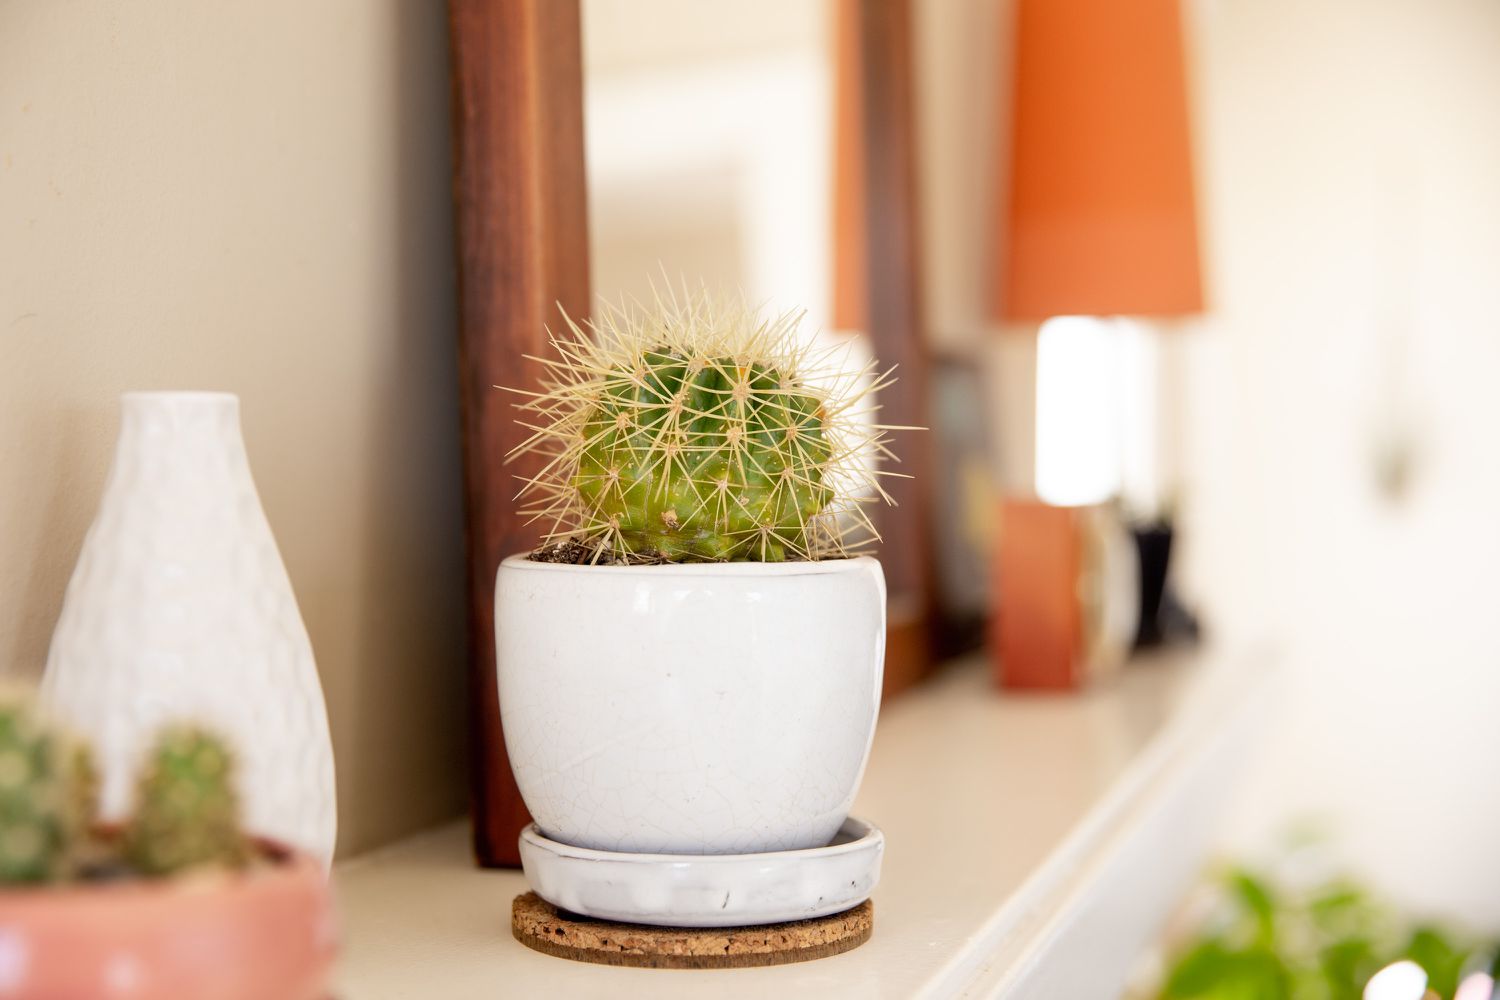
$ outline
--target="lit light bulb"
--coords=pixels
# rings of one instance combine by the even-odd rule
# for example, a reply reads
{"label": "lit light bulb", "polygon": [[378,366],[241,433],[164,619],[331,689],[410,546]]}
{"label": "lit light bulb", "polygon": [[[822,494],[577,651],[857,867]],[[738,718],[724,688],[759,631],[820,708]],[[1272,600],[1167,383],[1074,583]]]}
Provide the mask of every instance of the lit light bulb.
{"label": "lit light bulb", "polygon": [[1102,503],[1117,494],[1121,485],[1120,338],[1109,320],[1069,315],[1048,320],[1039,329],[1036,368],[1035,478],[1037,495],[1045,502],[1061,507]]}

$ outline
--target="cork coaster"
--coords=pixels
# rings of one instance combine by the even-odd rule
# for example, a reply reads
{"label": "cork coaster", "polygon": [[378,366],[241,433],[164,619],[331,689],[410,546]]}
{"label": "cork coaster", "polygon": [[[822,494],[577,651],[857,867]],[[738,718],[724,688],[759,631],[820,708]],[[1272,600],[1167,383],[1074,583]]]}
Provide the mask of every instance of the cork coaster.
{"label": "cork coaster", "polygon": [[519,942],[537,951],[560,958],[605,965],[656,968],[703,969],[769,966],[823,958],[852,950],[870,939],[873,928],[873,904],[868,900],[844,912],[820,918],[761,926],[730,928],[672,928],[602,921],[561,911],[530,891],[515,898],[512,915],[512,933]]}

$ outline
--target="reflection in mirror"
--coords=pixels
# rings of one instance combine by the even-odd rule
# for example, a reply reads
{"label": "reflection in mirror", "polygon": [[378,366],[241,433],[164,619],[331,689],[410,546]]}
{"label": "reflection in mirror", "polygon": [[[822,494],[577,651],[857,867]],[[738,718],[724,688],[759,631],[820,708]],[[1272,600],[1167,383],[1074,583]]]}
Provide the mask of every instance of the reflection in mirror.
{"label": "reflection in mirror", "polygon": [[625,296],[650,301],[652,279],[700,281],[712,289],[737,290],[772,312],[805,308],[808,331],[831,329],[833,96],[831,21],[827,5],[805,0],[768,0],[754,4],[704,3],[694,0],[583,0],[586,141],[593,285],[597,301],[617,303]]}

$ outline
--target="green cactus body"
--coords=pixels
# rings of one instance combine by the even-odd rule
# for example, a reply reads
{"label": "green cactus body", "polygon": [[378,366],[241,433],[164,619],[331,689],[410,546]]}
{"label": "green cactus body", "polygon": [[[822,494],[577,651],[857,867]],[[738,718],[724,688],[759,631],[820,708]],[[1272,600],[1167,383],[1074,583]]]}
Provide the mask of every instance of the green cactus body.
{"label": "green cactus body", "polygon": [[636,554],[657,554],[672,561],[740,559],[775,561],[805,549],[808,529],[833,496],[822,480],[831,451],[824,435],[823,399],[792,376],[745,358],[686,356],[680,350],[645,350],[635,368],[617,367],[604,377],[597,401],[584,415],[585,444],[573,482],[595,523],[607,528],[617,549]]}
{"label": "green cactus body", "polygon": [[233,758],[221,741],[211,734],[193,727],[173,727],[161,731],[139,782],[135,814],[124,832],[123,855],[137,870],[147,874],[166,874],[199,865],[239,866],[248,858],[248,846],[239,828],[240,808],[233,781]]}
{"label": "green cactus body", "polygon": [[807,350],[796,336],[797,314],[765,321],[749,310],[690,294],[658,303],[659,312],[607,310],[590,335],[570,323],[575,339],[553,341],[562,359],[546,361],[554,380],[524,407],[540,417],[533,436],[516,451],[539,451],[549,459],[523,491],[545,501],[528,512],[554,522],[548,538],[580,540],[609,558],[691,561],[813,559],[846,553],[845,530],[870,525],[860,506],[872,498],[848,495],[856,462],[883,448],[883,427],[862,421],[852,408],[867,391],[885,383],[870,369],[809,377]]}
{"label": "green cactus body", "polygon": [[32,883],[49,881],[61,876],[67,857],[70,828],[67,772],[59,739],[45,728],[35,711],[25,702],[11,701],[0,705],[0,883]]}

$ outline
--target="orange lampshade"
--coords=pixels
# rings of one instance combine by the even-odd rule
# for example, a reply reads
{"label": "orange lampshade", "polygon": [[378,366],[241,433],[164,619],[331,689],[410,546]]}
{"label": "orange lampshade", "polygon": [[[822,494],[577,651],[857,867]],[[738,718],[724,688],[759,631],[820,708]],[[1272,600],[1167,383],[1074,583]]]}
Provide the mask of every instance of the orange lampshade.
{"label": "orange lampshade", "polygon": [[1182,29],[1178,0],[1017,0],[1009,187],[999,197],[1002,268],[996,287],[995,316],[1002,320],[1041,320],[1058,315],[1175,315],[1200,311],[1202,300]]}
{"label": "orange lampshade", "polygon": [[864,156],[863,88],[860,81],[863,70],[859,48],[858,0],[833,0],[834,80],[835,129],[833,195],[833,327],[840,330],[868,330],[867,229],[865,214],[866,187]]}

